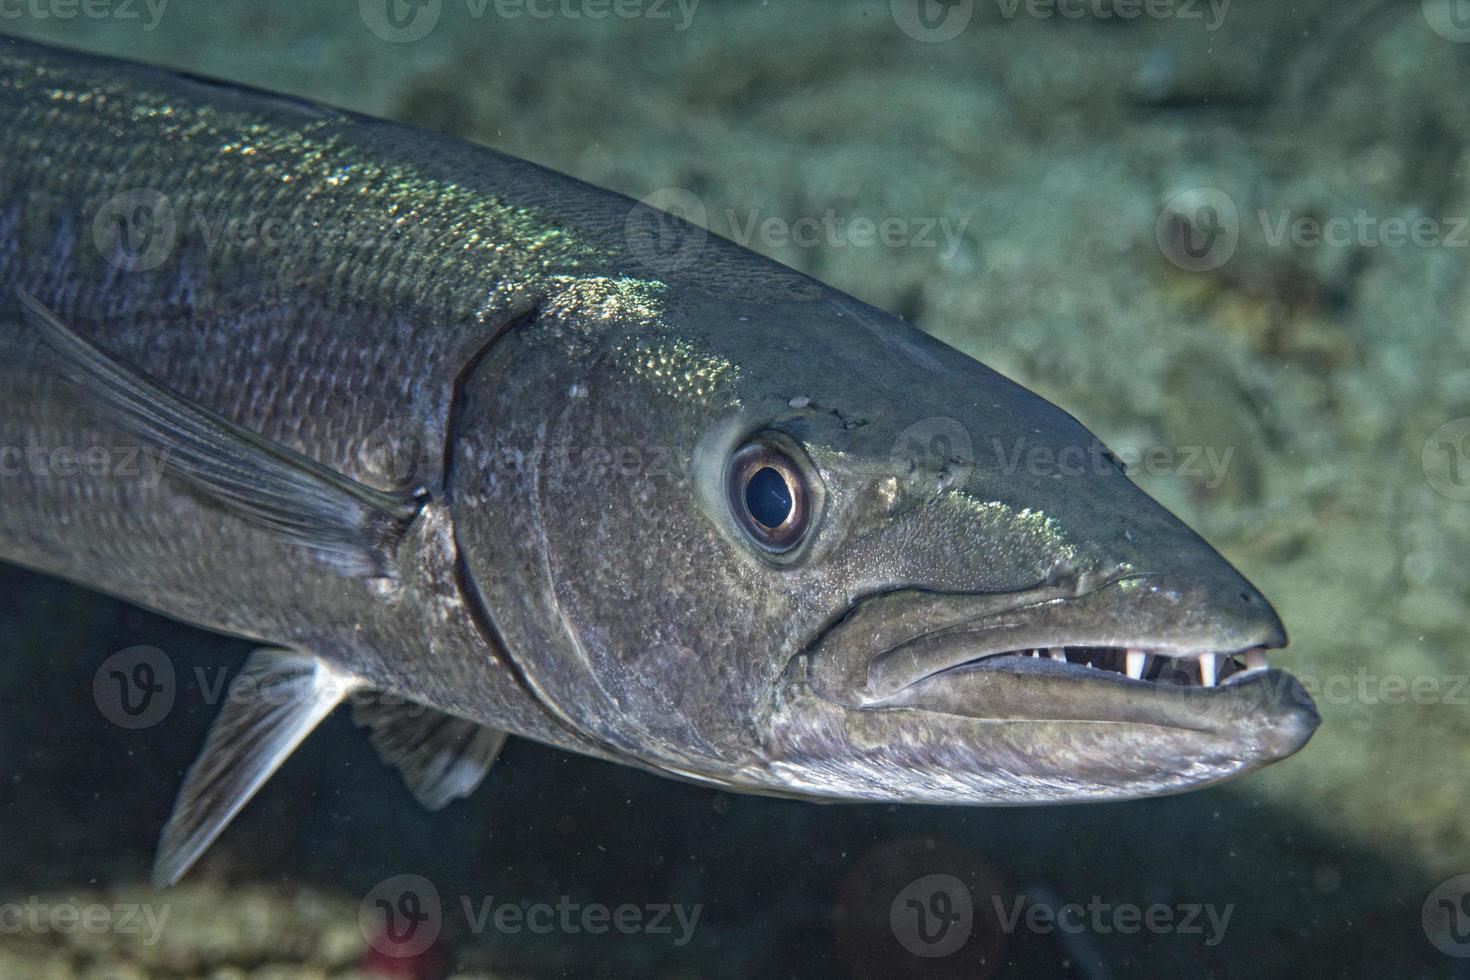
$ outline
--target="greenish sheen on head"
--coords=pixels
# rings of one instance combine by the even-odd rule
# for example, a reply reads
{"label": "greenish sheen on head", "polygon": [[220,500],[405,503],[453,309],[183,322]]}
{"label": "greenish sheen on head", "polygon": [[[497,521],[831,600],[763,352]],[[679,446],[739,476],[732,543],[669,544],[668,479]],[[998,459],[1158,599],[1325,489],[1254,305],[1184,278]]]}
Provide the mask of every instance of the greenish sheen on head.
{"label": "greenish sheen on head", "polygon": [[[1116,798],[1176,791],[1244,772],[1297,750],[1317,717],[1281,672],[1249,669],[1260,648],[1283,644],[1281,625],[1265,600],[1213,550],[1130,482],[1088,431],[1063,411],[910,326],[838,295],[755,304],[696,290],[652,288],[647,316],[593,288],[596,329],[570,300],[506,340],[466,387],[476,415],[509,423],[456,434],[478,464],[456,470],[456,518],[471,570],[513,655],[532,689],[555,714],[620,757],[667,773],[753,791],[852,799],[1007,803]],[[1102,460],[1073,473],[1016,464],[1018,447]]]}

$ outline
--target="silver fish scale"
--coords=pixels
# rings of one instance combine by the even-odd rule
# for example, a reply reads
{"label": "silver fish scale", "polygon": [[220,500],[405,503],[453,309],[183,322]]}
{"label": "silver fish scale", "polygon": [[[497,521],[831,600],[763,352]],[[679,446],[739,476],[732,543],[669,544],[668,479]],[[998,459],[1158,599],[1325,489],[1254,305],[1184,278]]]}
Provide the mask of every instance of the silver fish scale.
{"label": "silver fish scale", "polygon": [[[0,450],[46,449],[39,474],[30,460],[0,472],[0,556],[224,632],[328,653],[354,672],[448,710],[489,712],[515,730],[559,744],[568,737],[529,703],[509,668],[485,670],[486,646],[463,607],[435,514],[401,550],[402,575],[396,593],[335,576],[301,551],[216,509],[143,466],[149,451],[78,405],[19,319],[14,294],[24,288],[97,346],[218,414],[369,486],[391,489],[438,479],[454,378],[490,337],[512,299],[548,271],[586,263],[592,249],[481,189],[500,157],[475,154],[473,180],[464,145],[325,109],[15,42],[0,41],[0,392]],[[109,261],[106,221],[135,221],[138,207],[173,211],[171,243],[160,258],[141,236],[121,261]],[[53,473],[51,449],[108,454],[108,473]],[[505,160],[524,179],[541,171]]]}

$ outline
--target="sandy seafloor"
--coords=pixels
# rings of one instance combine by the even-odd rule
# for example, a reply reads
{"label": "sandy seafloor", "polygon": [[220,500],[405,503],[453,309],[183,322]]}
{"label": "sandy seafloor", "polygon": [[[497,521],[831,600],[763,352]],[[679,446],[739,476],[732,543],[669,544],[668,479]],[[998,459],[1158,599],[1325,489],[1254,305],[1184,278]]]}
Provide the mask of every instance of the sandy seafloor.
{"label": "sandy seafloor", "polygon": [[[439,947],[444,969],[468,976],[1470,976],[1470,962],[1435,949],[1420,918],[1437,883],[1470,871],[1470,427],[1439,430],[1470,412],[1470,39],[1447,2],[1237,3],[1125,20],[1106,2],[1078,18],[1042,17],[990,0],[953,40],[925,44],[900,30],[887,3],[719,2],[665,18],[505,17],[447,0],[435,30],[411,44],[381,41],[350,3],[174,3],[150,31],[151,16],[46,18],[15,4],[0,29],[252,83],[451,132],[635,196],[674,186],[696,194],[712,230],[736,235],[752,216],[930,219],[964,231],[954,245],[785,244],[756,235],[751,246],[905,317],[1058,402],[1118,449],[1210,447],[1231,454],[1223,474],[1181,465],[1134,468],[1135,478],[1202,532],[1274,600],[1293,638],[1279,660],[1316,691],[1324,725],[1301,755],[1223,787],[1169,799],[1103,806],[1000,810],[810,805],[715,793],[514,741],[473,799],[426,815],[344,718],[331,718],[234,824],[182,888],[155,894],[145,884],[154,839],[211,715],[192,673],[167,720],[138,732],[107,723],[90,696],[95,665],[114,649],[148,643],[212,678],[250,649],[15,569],[1,569],[0,902],[171,909],[156,943],[121,930],[0,929],[0,977],[308,977],[353,975],[367,961],[358,908],[381,880],[413,872],[434,882],[447,912]],[[701,904],[693,939],[474,929],[460,909],[494,901]],[[1015,900],[1231,909],[1226,929],[994,933],[991,894]],[[907,881],[935,871],[964,879],[981,910],[970,943],[949,957],[918,959],[894,940],[889,903]],[[1156,234],[1161,213],[1199,214],[1200,188],[1216,188],[1235,209],[1238,244],[1195,264]],[[1338,220],[1332,241],[1281,238],[1276,229],[1299,219]],[[1391,220],[1427,219],[1417,241],[1396,241]]]}

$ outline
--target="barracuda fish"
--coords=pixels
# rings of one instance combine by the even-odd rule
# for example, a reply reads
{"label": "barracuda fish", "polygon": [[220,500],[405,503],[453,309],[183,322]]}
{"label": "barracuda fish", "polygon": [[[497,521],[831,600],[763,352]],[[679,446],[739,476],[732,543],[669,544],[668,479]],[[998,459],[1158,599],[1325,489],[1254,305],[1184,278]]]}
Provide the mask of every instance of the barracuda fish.
{"label": "barracuda fish", "polygon": [[[723,789],[816,799],[954,804],[1029,804],[1147,797],[1211,784],[1297,752],[1319,722],[1311,702],[1263,658],[1286,637],[1268,601],[1200,538],[1136,487],[1091,433],[1065,412],[910,325],[651,207],[463,142],[309,103],[135,65],[3,40],[0,63],[0,558],[262,645],[240,671],[163,832],[154,879],[176,881],[312,728],[344,700],[423,803],[437,808],[474,790],[509,734]],[[1097,463],[1068,469],[1007,464],[1019,447]],[[161,465],[123,472],[130,451]]]}

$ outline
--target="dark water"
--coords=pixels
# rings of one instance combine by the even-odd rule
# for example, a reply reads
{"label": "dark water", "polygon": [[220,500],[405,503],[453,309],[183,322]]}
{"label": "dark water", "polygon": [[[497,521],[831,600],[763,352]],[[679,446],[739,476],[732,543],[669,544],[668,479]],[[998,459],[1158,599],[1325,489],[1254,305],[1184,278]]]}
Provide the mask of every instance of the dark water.
{"label": "dark water", "polygon": [[[1168,446],[1170,460],[1135,467],[1136,479],[1209,538],[1278,605],[1294,640],[1281,662],[1313,685],[1325,724],[1300,756],[1218,789],[1130,804],[1004,809],[816,805],[718,793],[513,740],[476,795],[437,814],[424,813],[344,716],[329,718],[236,820],[183,887],[155,894],[145,884],[157,834],[213,715],[220,685],[252,649],[17,568],[0,568],[0,977],[348,976],[373,967],[406,975],[671,977],[1464,976],[1470,967],[1470,777],[1470,650],[1464,637],[1470,576],[1470,232],[1470,15],[1464,3],[928,3],[568,3],[403,5],[389,21],[381,4],[100,5],[0,2],[0,30],[267,86],[461,135],[636,196],[675,186],[697,195],[710,227],[914,321],[1070,409],[1116,447]],[[117,724],[93,688],[101,662],[140,644],[162,650],[176,671],[168,709],[142,728]],[[434,943],[397,958],[378,930],[383,900]],[[1170,218],[1184,212],[1224,237],[1181,253]],[[875,245],[852,235],[852,218],[899,218],[901,236]],[[1217,468],[1182,462],[1197,447],[1231,450]]]}

